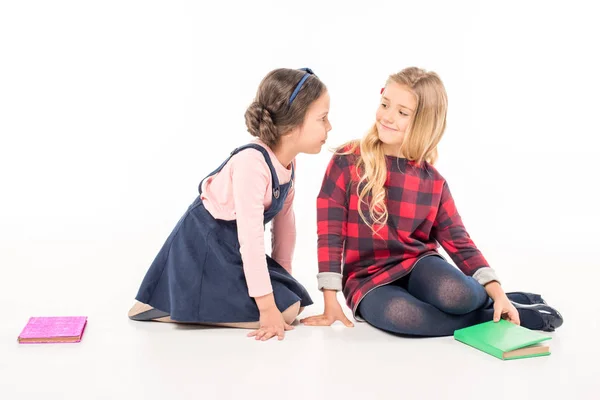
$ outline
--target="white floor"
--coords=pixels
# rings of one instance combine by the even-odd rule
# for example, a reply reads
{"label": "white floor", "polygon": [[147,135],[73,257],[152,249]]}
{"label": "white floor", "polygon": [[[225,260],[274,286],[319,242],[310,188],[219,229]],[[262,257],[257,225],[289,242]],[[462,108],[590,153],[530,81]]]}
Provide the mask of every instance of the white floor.
{"label": "white floor", "polygon": [[[393,399],[480,399],[548,399],[552,396],[573,399],[599,399],[600,393],[597,339],[599,306],[583,293],[578,302],[573,296],[561,296],[560,278],[547,281],[545,297],[559,303],[566,320],[565,325],[554,334],[551,342],[552,356],[504,362],[456,342],[452,338],[416,339],[399,338],[359,323],[352,330],[339,325],[326,328],[297,327],[282,341],[256,342],[245,337],[245,331],[170,324],[132,322],[125,317],[145,268],[139,254],[149,253],[143,242],[56,242],[5,243],[7,250],[1,254],[2,271],[0,299],[3,305],[0,333],[0,399],[237,399],[241,398],[282,399]],[[79,344],[19,345],[15,339],[31,315],[88,315],[89,321],[83,341]],[[314,273],[312,265],[298,275],[310,290],[317,305],[307,309],[305,315],[321,312],[321,300],[314,288]],[[585,317],[593,311],[593,320]]]}

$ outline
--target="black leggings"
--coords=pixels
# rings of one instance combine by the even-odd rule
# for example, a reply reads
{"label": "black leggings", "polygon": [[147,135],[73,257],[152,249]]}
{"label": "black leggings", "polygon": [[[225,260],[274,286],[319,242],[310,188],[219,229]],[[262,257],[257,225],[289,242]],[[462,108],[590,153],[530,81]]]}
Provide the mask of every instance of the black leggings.
{"label": "black leggings", "polygon": [[[418,262],[410,274],[388,285],[379,287],[368,293],[360,303],[358,309],[359,315],[370,324],[380,329],[397,334],[421,336],[452,336],[454,330],[492,320],[493,316],[493,303],[487,294],[483,286],[438,256],[427,256]],[[541,317],[531,310],[518,309],[522,326],[532,329],[540,329]]]}

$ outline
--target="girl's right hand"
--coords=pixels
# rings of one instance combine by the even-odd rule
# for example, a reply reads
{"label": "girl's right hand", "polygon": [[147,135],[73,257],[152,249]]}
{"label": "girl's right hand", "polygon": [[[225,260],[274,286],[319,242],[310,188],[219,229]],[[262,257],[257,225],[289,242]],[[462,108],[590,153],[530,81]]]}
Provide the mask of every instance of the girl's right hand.
{"label": "girl's right hand", "polygon": [[323,314],[309,317],[300,320],[301,323],[310,326],[331,326],[335,321],[340,321],[347,327],[353,327],[354,325],[346,316],[343,311],[341,306],[336,298],[337,292],[330,290],[324,290],[325,309]]}
{"label": "girl's right hand", "polygon": [[293,326],[286,323],[282,314],[277,307],[273,307],[260,311],[260,328],[249,333],[247,337],[255,337],[256,340],[265,341],[277,336],[279,340],[284,340],[284,331],[294,330]]}

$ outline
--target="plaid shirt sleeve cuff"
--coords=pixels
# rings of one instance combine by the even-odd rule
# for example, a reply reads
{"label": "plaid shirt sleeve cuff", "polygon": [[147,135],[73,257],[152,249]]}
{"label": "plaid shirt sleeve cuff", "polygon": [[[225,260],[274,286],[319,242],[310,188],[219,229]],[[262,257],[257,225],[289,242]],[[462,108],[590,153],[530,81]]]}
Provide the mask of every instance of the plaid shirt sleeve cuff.
{"label": "plaid shirt sleeve cuff", "polygon": [[342,274],[333,272],[322,272],[317,274],[318,284],[318,290],[331,290],[342,291]]}
{"label": "plaid shirt sleeve cuff", "polygon": [[501,283],[498,277],[493,269],[489,267],[479,268],[473,275],[473,278],[482,285],[485,285],[491,282],[495,281]]}

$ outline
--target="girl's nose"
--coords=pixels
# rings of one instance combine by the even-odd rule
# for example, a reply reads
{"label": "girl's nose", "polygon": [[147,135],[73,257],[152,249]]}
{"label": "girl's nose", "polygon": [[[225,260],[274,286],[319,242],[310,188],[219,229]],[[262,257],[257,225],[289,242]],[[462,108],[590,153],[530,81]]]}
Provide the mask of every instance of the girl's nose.
{"label": "girl's nose", "polygon": [[385,113],[383,116],[383,118],[384,122],[388,124],[392,124],[394,123],[394,119],[391,113]]}

